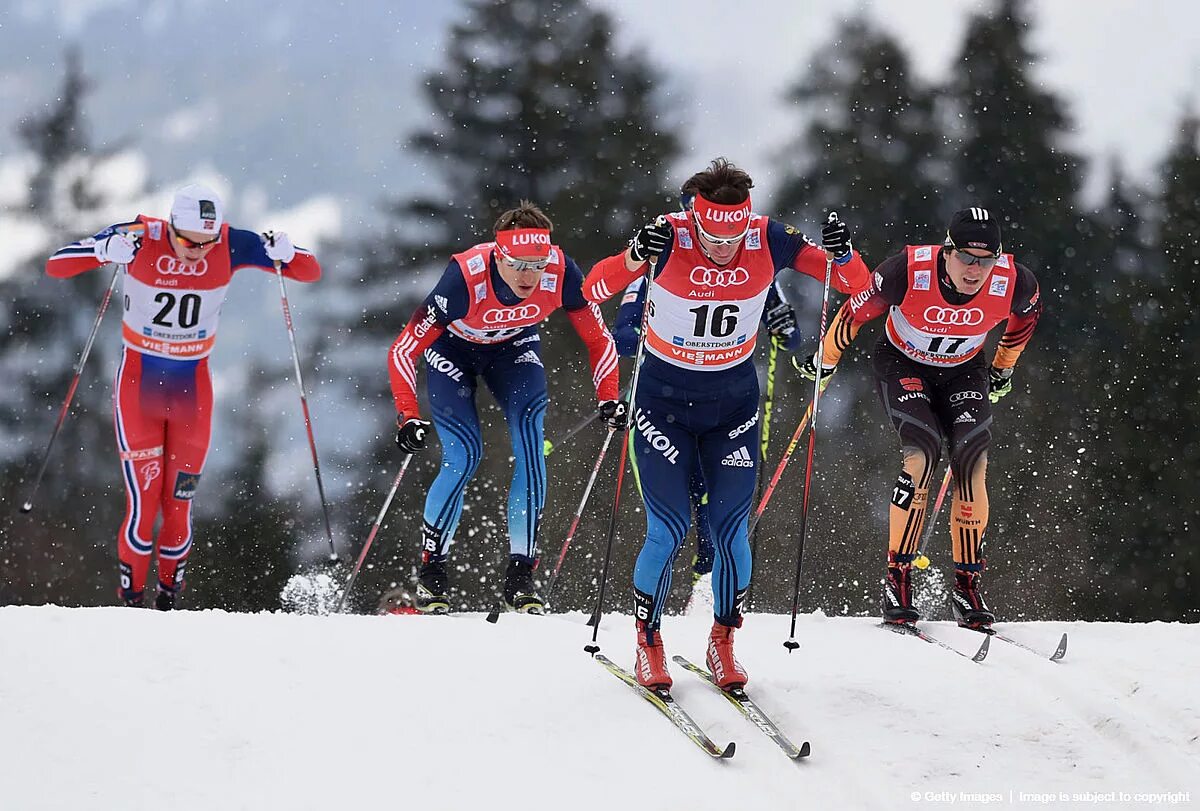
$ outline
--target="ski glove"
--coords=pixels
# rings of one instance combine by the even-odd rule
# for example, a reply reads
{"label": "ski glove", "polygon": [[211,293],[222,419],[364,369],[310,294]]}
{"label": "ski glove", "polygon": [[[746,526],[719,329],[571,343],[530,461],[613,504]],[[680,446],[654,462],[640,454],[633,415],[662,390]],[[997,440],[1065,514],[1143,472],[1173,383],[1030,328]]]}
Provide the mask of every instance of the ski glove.
{"label": "ski glove", "polygon": [[788,303],[782,303],[766,312],[766,322],[768,330],[772,335],[790,337],[795,331],[798,325],[794,309]]}
{"label": "ski glove", "polygon": [[415,418],[409,418],[399,425],[395,440],[397,445],[402,452],[410,454],[425,450],[427,434],[431,426],[431,422]]}
{"label": "ski glove", "polygon": [[[791,358],[792,365],[803,378],[816,382],[818,375],[817,354],[807,356],[802,363],[796,355]],[[836,366],[827,366],[821,365],[821,379],[820,388],[822,392],[826,389],[831,378],[836,370]]]}
{"label": "ski glove", "polygon": [[822,227],[822,247],[832,255],[837,262],[846,261],[850,256],[852,249],[850,232],[848,226],[838,219],[835,212],[831,212],[828,218]]}
{"label": "ski glove", "polygon": [[1003,397],[1012,391],[1012,377],[1014,372],[1014,368],[1002,369],[992,366],[989,370],[989,391],[988,396],[991,403],[996,404]]}
{"label": "ski glove", "polygon": [[628,425],[628,405],[622,400],[607,400],[600,403],[598,409],[602,420],[613,430],[622,430]]}
{"label": "ski glove", "polygon": [[115,233],[96,242],[93,249],[95,257],[102,263],[128,264],[132,262],[139,247],[137,237],[126,233]]}
{"label": "ski glove", "polygon": [[296,251],[291,239],[285,231],[267,231],[261,235],[268,258],[275,262],[288,263],[294,259]]}
{"label": "ski glove", "polygon": [[644,262],[651,257],[660,255],[673,240],[673,229],[665,217],[660,215],[655,220],[644,225],[637,233],[629,243],[631,258],[638,263]]}

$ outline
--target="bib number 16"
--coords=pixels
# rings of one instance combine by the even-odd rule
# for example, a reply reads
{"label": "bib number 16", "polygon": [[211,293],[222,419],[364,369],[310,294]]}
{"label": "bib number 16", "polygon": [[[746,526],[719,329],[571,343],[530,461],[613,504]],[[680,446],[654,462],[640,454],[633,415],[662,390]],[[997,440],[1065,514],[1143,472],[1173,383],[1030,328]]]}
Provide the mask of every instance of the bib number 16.
{"label": "bib number 16", "polygon": [[694,337],[698,338],[707,337],[727,337],[736,331],[740,309],[738,305],[732,304],[727,304],[715,306],[704,304],[688,311],[695,315],[694,332]]}

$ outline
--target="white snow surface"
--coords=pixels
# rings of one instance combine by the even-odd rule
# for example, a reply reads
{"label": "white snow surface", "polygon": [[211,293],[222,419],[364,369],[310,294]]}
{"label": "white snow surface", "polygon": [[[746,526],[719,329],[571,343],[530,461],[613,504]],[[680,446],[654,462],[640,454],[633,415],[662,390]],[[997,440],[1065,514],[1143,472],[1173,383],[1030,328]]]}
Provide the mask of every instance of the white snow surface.
{"label": "white snow surface", "polygon": [[[984,664],[874,627],[874,619],[800,616],[797,653],[784,651],[789,618],[751,614],[736,639],[739,656],[751,675],[750,692],[796,741],[811,740],[812,757],[794,764],[710,687],[674,666],[675,696],[719,743],[738,742],[734,759],[714,762],[582,650],[591,633],[580,614],[540,618],[506,614],[493,626],[477,615],[422,617],[307,616],[49,607],[0,607],[0,807],[7,809],[360,809],[365,808],[508,809],[891,809],[1000,806],[1083,808],[1193,807],[1200,802],[1200,625],[1033,623],[1007,626],[1012,636],[1049,651],[1064,629],[1072,636],[1067,658],[1058,665],[996,640]],[[693,615],[664,620],[666,650],[701,661],[710,621]],[[628,668],[632,659],[632,621],[607,614],[598,640],[606,654]],[[965,650],[978,646],[977,634],[933,622],[928,628]]]}

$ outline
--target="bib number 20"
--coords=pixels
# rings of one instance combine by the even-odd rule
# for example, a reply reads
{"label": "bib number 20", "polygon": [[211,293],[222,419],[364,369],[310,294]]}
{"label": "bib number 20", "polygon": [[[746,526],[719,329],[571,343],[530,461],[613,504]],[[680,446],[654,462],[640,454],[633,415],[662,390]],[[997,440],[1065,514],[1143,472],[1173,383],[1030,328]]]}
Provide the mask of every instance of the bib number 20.
{"label": "bib number 20", "polygon": [[[177,298],[175,294],[164,291],[158,293],[153,300],[162,307],[152,320],[154,324],[166,327],[192,328],[198,323],[200,310],[201,296],[194,294],[185,294]],[[177,308],[177,324],[171,321],[173,313]]]}
{"label": "bib number 20", "polygon": [[694,337],[699,338],[711,336],[720,338],[730,336],[736,330],[740,309],[738,305],[728,304],[715,306],[704,304],[688,311],[695,314]]}

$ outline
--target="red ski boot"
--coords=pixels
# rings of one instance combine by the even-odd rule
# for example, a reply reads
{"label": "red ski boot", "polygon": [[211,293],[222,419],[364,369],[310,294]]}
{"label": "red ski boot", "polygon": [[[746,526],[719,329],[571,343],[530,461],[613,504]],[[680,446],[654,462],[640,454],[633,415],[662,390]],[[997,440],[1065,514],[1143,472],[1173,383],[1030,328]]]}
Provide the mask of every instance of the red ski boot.
{"label": "red ski boot", "polygon": [[724,690],[744,687],[748,681],[747,673],[734,656],[733,645],[734,631],[741,626],[742,619],[739,615],[736,625],[726,625],[718,621],[714,621],[709,640],[706,657],[708,667],[717,686]]}
{"label": "red ski boot", "polygon": [[649,689],[661,688],[669,690],[673,683],[666,668],[665,655],[660,635],[657,629],[649,629],[643,621],[636,621],[637,632],[637,644],[635,666],[635,673],[639,684]]}

